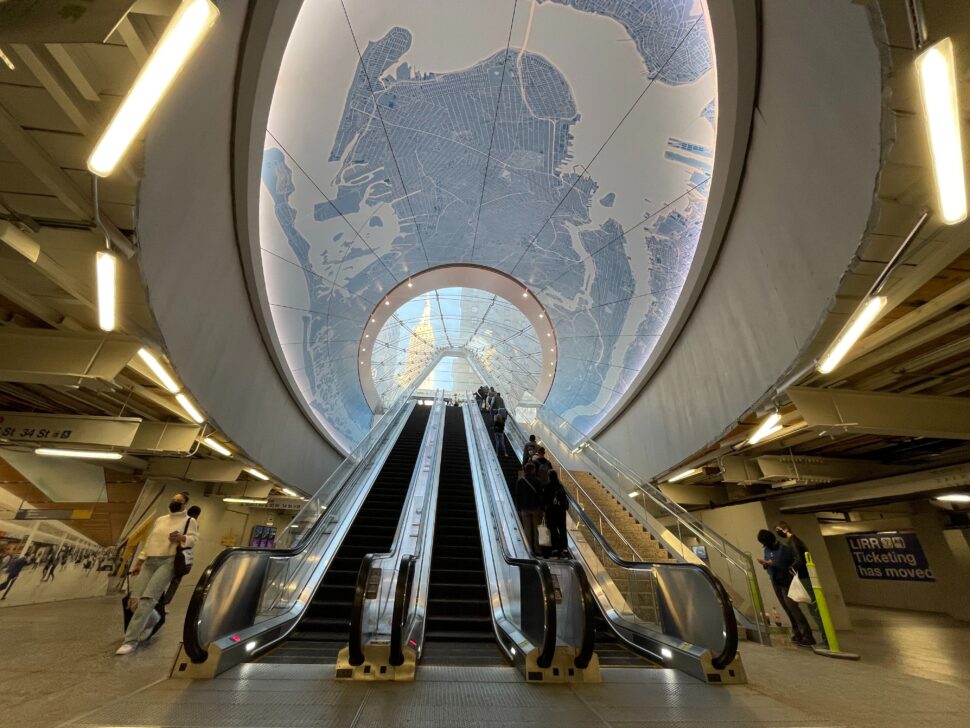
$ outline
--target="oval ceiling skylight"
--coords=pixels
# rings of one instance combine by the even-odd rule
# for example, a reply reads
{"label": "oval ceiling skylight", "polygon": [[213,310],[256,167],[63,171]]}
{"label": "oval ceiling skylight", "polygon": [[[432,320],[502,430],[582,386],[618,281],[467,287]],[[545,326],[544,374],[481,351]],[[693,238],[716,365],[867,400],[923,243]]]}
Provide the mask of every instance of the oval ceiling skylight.
{"label": "oval ceiling skylight", "polygon": [[[525,394],[533,395],[540,381],[544,352],[535,328],[517,307],[495,294],[468,288],[450,288],[423,293],[401,306],[385,324],[369,349],[371,375],[384,407],[390,406],[399,393],[413,385],[424,383],[425,389],[464,390],[473,374],[476,380],[474,388],[484,383],[498,388],[506,393],[510,406]],[[434,368],[434,376],[426,380],[426,371],[443,358],[445,365]],[[462,364],[461,355],[469,361]]]}
{"label": "oval ceiling skylight", "polygon": [[261,258],[275,333],[297,387],[334,440],[346,448],[361,439],[373,418],[358,377],[358,349],[371,313],[390,289],[425,269],[453,262],[494,268],[521,281],[548,311],[559,342],[557,372],[546,402],[585,432],[603,420],[645,365],[683,289],[705,215],[715,133],[715,81],[705,4],[699,0],[552,0],[516,3],[511,0],[306,0],[290,39],[278,78],[267,131],[261,190]]}

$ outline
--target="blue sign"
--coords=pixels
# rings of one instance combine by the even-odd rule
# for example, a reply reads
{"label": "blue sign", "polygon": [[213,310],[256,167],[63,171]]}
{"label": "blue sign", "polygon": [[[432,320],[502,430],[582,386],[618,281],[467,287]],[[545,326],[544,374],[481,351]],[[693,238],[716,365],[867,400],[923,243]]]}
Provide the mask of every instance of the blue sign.
{"label": "blue sign", "polygon": [[865,579],[934,582],[935,578],[915,532],[866,532],[848,535],[847,541],[859,578]]}

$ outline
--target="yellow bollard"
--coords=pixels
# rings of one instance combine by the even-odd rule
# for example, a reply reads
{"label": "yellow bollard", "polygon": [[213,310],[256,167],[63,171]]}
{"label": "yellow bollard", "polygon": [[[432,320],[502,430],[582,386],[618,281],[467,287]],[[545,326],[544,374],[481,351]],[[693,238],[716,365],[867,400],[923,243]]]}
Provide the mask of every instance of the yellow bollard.
{"label": "yellow bollard", "polygon": [[859,660],[860,655],[841,651],[840,646],[822,586],[816,568],[814,561],[810,553],[806,552],[805,556],[807,569],[812,585],[815,599],[822,622],[822,627],[829,645],[828,649],[815,649],[816,654],[844,659]]}

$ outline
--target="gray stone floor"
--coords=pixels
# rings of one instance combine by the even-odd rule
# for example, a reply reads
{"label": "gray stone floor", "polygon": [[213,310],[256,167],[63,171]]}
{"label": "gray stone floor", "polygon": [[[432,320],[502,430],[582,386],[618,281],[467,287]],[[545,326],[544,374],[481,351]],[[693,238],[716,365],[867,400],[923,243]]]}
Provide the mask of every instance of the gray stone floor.
{"label": "gray stone floor", "polygon": [[552,686],[527,685],[511,668],[423,668],[414,684],[334,682],[331,667],[248,664],[208,682],[166,679],[176,650],[188,589],[174,603],[170,622],[150,645],[123,659],[112,656],[120,636],[120,606],[116,597],[9,608],[0,611],[0,643],[6,669],[0,672],[0,726],[22,728],[160,726],[197,728],[299,726],[409,726],[425,728],[440,726],[650,726],[848,726],[864,728],[932,725],[936,728],[965,727],[970,709],[970,625],[934,615],[855,608],[851,614],[859,629],[843,636],[846,645],[864,655],[860,662],[835,661],[795,648],[746,645],[741,649],[750,680],[748,686],[710,687],[675,672],[663,670],[606,670],[602,685]]}

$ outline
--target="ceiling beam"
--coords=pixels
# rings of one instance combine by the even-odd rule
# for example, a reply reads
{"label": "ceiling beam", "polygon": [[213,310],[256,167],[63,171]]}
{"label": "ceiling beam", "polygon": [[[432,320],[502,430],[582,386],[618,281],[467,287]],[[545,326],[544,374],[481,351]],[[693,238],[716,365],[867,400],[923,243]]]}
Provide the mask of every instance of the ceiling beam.
{"label": "ceiling beam", "polygon": [[792,494],[776,501],[783,513],[812,512],[827,510],[848,510],[858,505],[876,501],[904,500],[970,484],[970,464],[964,463],[925,471],[851,483]]}
{"label": "ceiling beam", "polygon": [[913,330],[951,308],[970,299],[970,277],[916,309],[874,332],[862,340],[853,347],[845,361],[847,363],[868,353],[896,338]]}
{"label": "ceiling beam", "polygon": [[49,62],[43,55],[46,51],[41,47],[34,47],[22,44],[15,44],[11,47],[23,61],[25,65],[34,75],[81,133],[87,136],[91,134],[99,120],[99,115],[88,100],[82,97],[78,91],[69,83],[70,79],[62,76],[57,70],[54,63]]}
{"label": "ceiling beam", "polygon": [[85,329],[80,323],[56,310],[30,294],[23,291],[9,279],[0,274],[0,294],[17,305],[51,326],[75,331]]}
{"label": "ceiling beam", "polygon": [[[17,121],[4,107],[0,105],[0,143],[39,180],[44,183],[69,211],[82,221],[89,223],[93,220],[93,204],[91,198],[79,188],[47,152],[30,136],[22,129]],[[128,257],[133,257],[135,250],[129,239],[102,213],[101,217],[107,234],[112,243]]]}
{"label": "ceiling beam", "polygon": [[786,391],[809,427],[834,429],[848,433],[860,433],[893,436],[931,437],[962,440],[970,439],[970,399],[920,395],[913,395],[840,389],[821,389],[806,387],[791,387]]}
{"label": "ceiling beam", "polygon": [[52,43],[46,44],[46,48],[84,99],[97,103],[101,100],[99,95],[85,74],[77,57],[77,45],[73,44],[68,45]]}
{"label": "ceiling beam", "polygon": [[970,307],[925,326],[910,334],[899,338],[841,367],[823,379],[831,382],[842,380],[884,363],[910,350],[921,346],[970,324]]}

